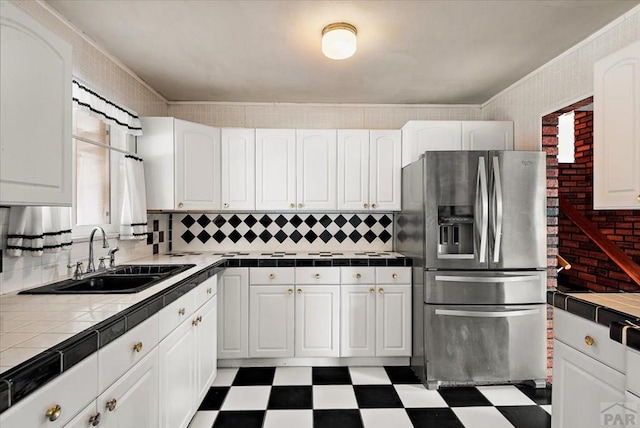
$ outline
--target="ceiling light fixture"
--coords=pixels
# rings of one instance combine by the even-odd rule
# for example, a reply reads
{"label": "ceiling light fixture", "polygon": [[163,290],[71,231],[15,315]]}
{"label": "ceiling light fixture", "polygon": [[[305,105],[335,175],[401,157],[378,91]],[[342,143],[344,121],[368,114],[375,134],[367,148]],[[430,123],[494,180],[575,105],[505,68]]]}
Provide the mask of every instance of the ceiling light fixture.
{"label": "ceiling light fixture", "polygon": [[339,60],[349,58],[356,52],[357,46],[357,31],[356,27],[347,23],[342,22],[338,23],[332,23],[323,28],[322,33],[322,51],[324,55],[331,59]]}

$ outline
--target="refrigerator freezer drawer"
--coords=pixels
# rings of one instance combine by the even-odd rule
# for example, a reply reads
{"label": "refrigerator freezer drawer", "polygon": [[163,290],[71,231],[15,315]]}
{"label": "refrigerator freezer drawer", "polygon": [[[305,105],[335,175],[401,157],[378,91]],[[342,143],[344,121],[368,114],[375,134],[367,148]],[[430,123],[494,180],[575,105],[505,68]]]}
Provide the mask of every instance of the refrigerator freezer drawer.
{"label": "refrigerator freezer drawer", "polygon": [[546,271],[426,271],[425,290],[425,303],[434,304],[482,304],[486,305],[505,304],[521,304],[542,303],[546,302]]}
{"label": "refrigerator freezer drawer", "polygon": [[424,306],[425,316],[425,324],[430,327],[425,330],[425,348],[427,383],[477,383],[502,382],[545,379],[546,375],[546,305],[453,306],[449,305],[426,305]]}

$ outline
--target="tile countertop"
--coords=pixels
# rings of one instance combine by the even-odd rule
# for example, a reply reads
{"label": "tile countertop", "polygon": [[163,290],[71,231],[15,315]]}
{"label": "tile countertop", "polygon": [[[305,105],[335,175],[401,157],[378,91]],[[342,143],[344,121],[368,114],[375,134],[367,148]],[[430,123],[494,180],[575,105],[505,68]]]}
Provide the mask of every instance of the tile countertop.
{"label": "tile countertop", "polygon": [[607,293],[585,292],[563,292],[555,290],[547,290],[547,302],[557,308],[562,309],[610,328],[610,338],[631,348],[640,351],[640,293],[618,292]]}
{"label": "tile countertop", "polygon": [[[411,260],[395,252],[281,252],[197,252],[176,252],[130,261],[124,264],[194,264],[195,266],[138,293],[133,294],[59,295],[19,295],[15,293],[0,295],[0,413],[16,402],[15,391],[21,382],[28,383],[31,389],[18,396],[21,398],[116,338],[194,287],[193,278],[199,277],[200,282],[227,267],[361,266],[410,266]],[[41,381],[34,384],[33,378],[42,377]]]}

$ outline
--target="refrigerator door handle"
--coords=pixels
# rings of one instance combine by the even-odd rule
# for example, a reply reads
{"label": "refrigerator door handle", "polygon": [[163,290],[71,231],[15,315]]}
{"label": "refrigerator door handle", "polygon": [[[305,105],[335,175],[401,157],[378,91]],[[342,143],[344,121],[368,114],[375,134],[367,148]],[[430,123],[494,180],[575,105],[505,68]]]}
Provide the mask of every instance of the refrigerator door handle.
{"label": "refrigerator door handle", "polygon": [[477,226],[477,219],[480,218],[480,241],[479,262],[484,264],[486,256],[488,228],[488,199],[487,176],[484,157],[479,157],[478,162],[478,171],[476,187],[475,221]]}
{"label": "refrigerator door handle", "polygon": [[435,275],[435,281],[446,282],[459,282],[482,283],[501,283],[526,282],[540,280],[540,275],[516,276],[493,276],[489,277],[467,276]]}
{"label": "refrigerator door handle", "polygon": [[494,318],[535,315],[540,313],[540,309],[526,309],[506,311],[483,311],[461,310],[436,309],[434,314],[438,315],[462,317]]}
{"label": "refrigerator door handle", "polygon": [[503,199],[500,172],[500,165],[498,156],[493,156],[493,180],[492,197],[494,205],[493,207],[494,211],[494,220],[493,224],[494,234],[493,263],[498,263],[500,259],[500,250],[503,220]]}

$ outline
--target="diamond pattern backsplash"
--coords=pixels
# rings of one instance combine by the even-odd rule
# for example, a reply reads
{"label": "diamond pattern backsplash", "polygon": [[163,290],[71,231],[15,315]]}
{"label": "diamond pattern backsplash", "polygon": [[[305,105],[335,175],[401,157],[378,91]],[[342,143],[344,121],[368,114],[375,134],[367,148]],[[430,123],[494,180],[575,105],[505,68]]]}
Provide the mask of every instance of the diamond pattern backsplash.
{"label": "diamond pattern backsplash", "polygon": [[392,250],[393,223],[391,214],[352,214],[346,213],[324,214],[302,213],[280,214],[276,213],[224,214],[191,214],[173,214],[173,250],[235,250],[242,249],[261,250],[290,249],[298,251],[317,250],[345,250],[349,249]]}

